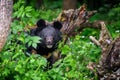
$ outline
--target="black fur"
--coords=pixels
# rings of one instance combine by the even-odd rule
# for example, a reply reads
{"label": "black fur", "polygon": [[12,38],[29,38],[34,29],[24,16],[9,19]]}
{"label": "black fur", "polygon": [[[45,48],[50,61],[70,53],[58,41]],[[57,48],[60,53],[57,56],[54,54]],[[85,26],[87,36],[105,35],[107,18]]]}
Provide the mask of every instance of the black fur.
{"label": "black fur", "polygon": [[[42,19],[40,19],[37,23],[37,28],[33,29],[30,30],[30,34],[28,35],[33,36],[37,36],[41,38],[41,39],[40,43],[37,44],[37,48],[36,49],[31,46],[32,47],[28,47],[27,45],[27,49],[26,52],[31,54],[32,52],[32,50],[34,50],[38,53],[37,54],[43,55],[42,56],[46,55],[46,56],[50,54],[57,49],[58,43],[62,38],[62,36],[60,30],[62,26],[62,24],[58,21],[53,22],[53,24],[46,24],[46,22]],[[47,59],[50,63],[52,66],[52,62],[53,63],[51,59],[52,59],[52,56],[51,56],[48,58]]]}

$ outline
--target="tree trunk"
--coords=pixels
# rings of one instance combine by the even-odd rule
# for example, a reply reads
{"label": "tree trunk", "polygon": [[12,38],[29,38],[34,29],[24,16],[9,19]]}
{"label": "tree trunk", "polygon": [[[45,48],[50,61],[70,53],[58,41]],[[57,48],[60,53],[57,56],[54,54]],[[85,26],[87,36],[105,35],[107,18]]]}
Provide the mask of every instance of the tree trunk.
{"label": "tree trunk", "polygon": [[13,0],[0,0],[0,52],[2,50],[3,46],[4,46],[8,36],[10,27],[11,19],[12,10]]}
{"label": "tree trunk", "polygon": [[98,1],[94,0],[87,0],[87,2],[86,2],[88,6],[89,9],[91,10],[95,10],[96,8],[96,10],[100,8],[102,6],[103,2],[102,0],[96,0]]}
{"label": "tree trunk", "polygon": [[[25,0],[26,6],[31,6],[35,8],[35,9],[39,9],[43,4],[44,1],[42,0],[34,0],[36,1],[32,0]],[[17,1],[18,0],[14,1],[17,2]]]}
{"label": "tree trunk", "polygon": [[63,9],[65,10],[72,9],[76,9],[77,4],[77,0],[63,0]]}

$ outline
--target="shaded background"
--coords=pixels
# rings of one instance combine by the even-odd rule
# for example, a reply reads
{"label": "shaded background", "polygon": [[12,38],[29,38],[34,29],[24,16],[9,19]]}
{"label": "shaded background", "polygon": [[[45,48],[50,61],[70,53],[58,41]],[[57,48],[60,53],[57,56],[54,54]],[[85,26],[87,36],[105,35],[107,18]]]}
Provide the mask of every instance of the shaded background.
{"label": "shaded background", "polygon": [[[31,5],[35,8],[37,9],[43,6],[49,8],[53,9],[58,8],[69,9],[73,8],[74,9],[81,5],[81,4],[86,3],[87,4],[89,9],[91,10],[96,9],[98,9],[103,6],[107,6],[109,8],[116,6],[115,5],[120,3],[120,0],[26,0],[26,5],[30,5],[31,7]],[[16,0],[14,0],[14,3],[18,1]]]}

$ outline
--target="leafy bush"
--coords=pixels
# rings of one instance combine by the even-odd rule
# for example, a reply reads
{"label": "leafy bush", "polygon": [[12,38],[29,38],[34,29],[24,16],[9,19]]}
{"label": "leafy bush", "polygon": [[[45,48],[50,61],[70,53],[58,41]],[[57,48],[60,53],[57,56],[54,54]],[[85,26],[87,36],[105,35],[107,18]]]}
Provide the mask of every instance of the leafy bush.
{"label": "leafy bush", "polygon": [[[111,30],[114,30],[110,32],[114,32],[114,33],[112,33],[113,37],[116,37],[116,34],[117,34],[117,37],[120,34],[120,14],[119,14],[120,13],[120,4],[115,6],[116,6],[109,11],[108,16],[109,16],[109,20],[111,20],[112,22],[110,26],[112,28]],[[115,34],[114,34],[115,33]]]}
{"label": "leafy bush", "polygon": [[11,33],[8,38],[7,42],[3,50],[0,54],[0,80],[8,80],[6,79],[13,80],[58,80],[88,80],[91,78],[97,79],[91,71],[86,67],[89,62],[97,62],[99,58],[100,52],[100,48],[99,48],[92,43],[87,39],[89,35],[91,35],[98,36],[97,31],[93,31],[93,29],[85,29],[82,34],[78,35],[73,38],[70,38],[67,44],[62,47],[60,45],[59,49],[61,50],[61,55],[66,57],[59,60],[54,64],[52,69],[48,70],[46,70],[47,60],[43,57],[39,55],[35,54],[28,57],[25,54],[25,48],[26,50],[25,44],[27,43],[35,47],[38,42],[39,38],[37,37],[31,37],[26,34],[25,35],[24,28],[27,26],[33,26],[37,20],[37,19],[41,18],[51,21],[58,16],[58,15],[61,11],[61,9],[49,10],[45,9],[47,10],[40,9],[42,10],[36,10],[31,6],[25,6],[25,4],[24,0],[17,0],[19,1],[14,4],[14,11],[12,17],[13,15],[13,21],[11,25]]}
{"label": "leafy bush", "polygon": [[119,19],[120,15],[119,12],[120,14],[120,4],[116,6],[117,7],[112,8],[108,14],[108,16],[109,16],[111,20],[118,21],[120,18]]}
{"label": "leafy bush", "polygon": [[[113,38],[117,37],[118,35],[120,35],[120,24],[119,23],[120,23],[120,20],[119,19],[120,19],[120,14],[119,13],[120,13],[120,3],[116,5],[114,5],[114,7],[111,10],[108,5],[108,8],[106,8],[107,6],[105,7],[104,6],[99,9],[103,8],[104,10],[102,11],[102,10],[99,10],[100,12],[94,15],[90,20],[90,21],[94,21],[94,20],[102,20],[105,21],[107,23],[107,27]],[[110,9],[108,10],[108,9]],[[94,32],[94,31],[93,31]]]}

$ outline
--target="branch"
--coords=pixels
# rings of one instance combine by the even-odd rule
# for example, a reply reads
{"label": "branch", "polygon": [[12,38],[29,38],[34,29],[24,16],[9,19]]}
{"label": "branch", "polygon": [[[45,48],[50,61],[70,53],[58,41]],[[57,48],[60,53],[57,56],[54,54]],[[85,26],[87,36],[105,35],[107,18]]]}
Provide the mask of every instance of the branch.
{"label": "branch", "polygon": [[106,27],[105,23],[101,21],[100,23],[101,27],[100,25],[101,31],[100,32],[100,36],[99,40],[96,40],[94,37],[90,37],[91,40],[97,45],[101,47],[102,51],[102,52],[99,64],[105,67],[108,67],[107,60],[109,54],[112,48],[112,46],[113,42],[111,41],[113,41],[111,36],[107,28]]}
{"label": "branch", "polygon": [[98,46],[100,46],[100,44],[98,40],[97,40],[92,36],[88,37],[91,39],[93,43],[94,43]]}

